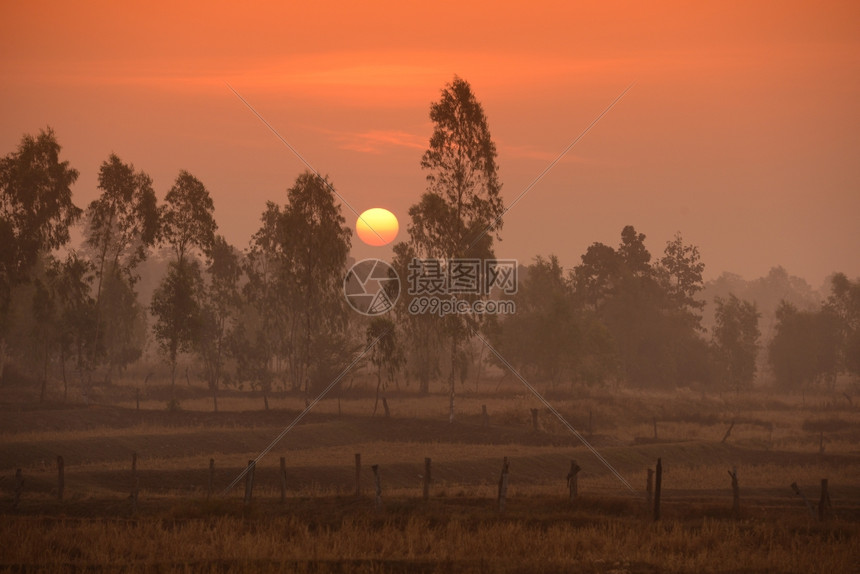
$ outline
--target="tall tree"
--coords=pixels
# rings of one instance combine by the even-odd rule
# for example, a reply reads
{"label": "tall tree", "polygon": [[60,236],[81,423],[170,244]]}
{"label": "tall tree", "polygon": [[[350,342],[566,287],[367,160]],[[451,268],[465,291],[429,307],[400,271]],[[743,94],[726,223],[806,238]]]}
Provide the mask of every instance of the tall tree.
{"label": "tall tree", "polygon": [[24,135],[17,150],[0,159],[0,379],[3,373],[6,355],[6,341],[7,313],[13,287],[27,278],[29,268],[36,262],[40,252],[60,247],[69,241],[69,227],[80,217],[81,211],[72,201],[71,185],[76,181],[79,172],[69,166],[68,161],[59,161],[60,148],[52,129],[48,128],[36,137]]}
{"label": "tall tree", "polygon": [[58,308],[59,322],[58,352],[64,391],[64,400],[68,399],[68,379],[66,368],[67,361],[72,358],[79,384],[84,385],[87,368],[87,359],[92,356],[96,338],[96,324],[95,301],[92,295],[93,271],[91,262],[74,252],[69,253],[63,262],[52,258],[47,272],[47,276]]}
{"label": "tall tree", "polygon": [[195,260],[186,262],[181,266],[175,261],[170,261],[167,274],[152,295],[151,310],[156,319],[153,327],[156,340],[171,369],[171,386],[175,387],[175,373],[179,354],[192,351],[201,316],[198,298],[203,286],[199,263]]}
{"label": "tall tree", "polygon": [[724,382],[735,391],[751,386],[756,373],[756,359],[758,351],[760,334],[758,323],[760,316],[754,303],[739,299],[733,293],[726,298],[715,297],[715,324],[712,335],[712,343],[717,364]]}
{"label": "tall tree", "polygon": [[154,244],[158,230],[158,211],[150,177],[142,171],[135,171],[133,165],[123,163],[115,153],[101,164],[99,175],[100,196],[89,204],[86,212],[87,228],[86,244],[92,249],[96,272],[96,341],[101,344],[101,335],[108,366],[108,380],[114,369],[121,369],[141,355],[142,351],[138,335],[144,322],[143,310],[137,304],[134,286],[137,279],[135,268],[147,257],[147,249]]}
{"label": "tall tree", "polygon": [[198,325],[199,330],[195,339],[197,353],[203,363],[205,377],[213,398],[213,407],[216,413],[218,409],[217,397],[219,385],[225,374],[225,361],[229,353],[231,335],[235,325],[240,308],[239,282],[241,275],[241,264],[239,256],[222,235],[215,238],[211,251],[206,273],[208,281],[199,294],[200,319]]}
{"label": "tall tree", "polygon": [[310,379],[321,364],[315,362],[344,330],[346,318],[342,288],[343,275],[351,243],[351,229],[346,225],[331,184],[316,174],[305,172],[299,176],[287,194],[288,201],[282,212],[280,228],[280,241],[282,284],[289,298],[290,312],[294,336],[290,342],[290,362],[293,387],[298,388],[303,384],[307,393],[311,385],[318,386],[328,381],[317,380],[312,383]]}
{"label": "tall tree", "polygon": [[214,204],[204,185],[195,177],[183,169],[165,198],[165,202],[159,210],[160,229],[159,234],[161,244],[171,248],[176,258],[171,264],[167,275],[153,295],[151,310],[156,317],[155,336],[171,367],[171,386],[175,386],[175,375],[178,353],[191,350],[199,317],[198,292],[203,284],[198,261],[188,259],[199,252],[205,255],[211,251],[217,227],[213,216]]}
{"label": "tall tree", "polygon": [[[504,210],[496,161],[497,153],[483,108],[474,95],[469,83],[458,77],[442,89],[440,101],[431,104],[430,118],[434,125],[428,148],[422,157],[421,166],[427,173],[427,187],[418,204],[408,210],[412,221],[409,227],[410,241],[418,257],[441,259],[444,265],[461,258],[490,259],[494,257],[493,240],[499,238]],[[456,373],[464,374],[463,345],[469,336],[470,329],[478,326],[473,317],[468,320],[458,314],[444,317],[444,331],[450,343],[449,401],[449,420],[453,422]]]}

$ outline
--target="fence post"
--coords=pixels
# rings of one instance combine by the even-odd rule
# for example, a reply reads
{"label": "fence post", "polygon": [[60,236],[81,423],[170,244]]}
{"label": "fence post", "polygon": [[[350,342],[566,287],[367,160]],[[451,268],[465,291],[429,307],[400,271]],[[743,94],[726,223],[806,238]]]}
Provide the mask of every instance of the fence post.
{"label": "fence post", "polygon": [[575,460],[571,460],[570,470],[567,476],[567,481],[569,492],[569,501],[574,502],[578,495],[578,473],[581,469]]}
{"label": "fence post", "polygon": [[654,470],[649,468],[647,470],[646,494],[646,498],[648,507],[651,507],[653,500],[653,482]]}
{"label": "fence post", "polygon": [[245,505],[249,505],[251,503],[254,480],[255,463],[254,460],[248,460],[248,469],[245,478],[245,492],[244,501]]}
{"label": "fence post", "polygon": [[16,469],[15,478],[14,497],[13,508],[17,509],[20,501],[21,493],[22,493],[24,480],[22,474],[22,469]]}
{"label": "fence post", "polygon": [[208,487],[207,496],[207,500],[211,499],[214,489],[214,483],[215,463],[214,458],[210,458],[209,465]]}
{"label": "fence post", "polygon": [[382,492],[380,474],[379,475],[378,465],[375,464],[371,466],[375,481],[376,493],[375,503],[377,510],[381,509],[382,504],[382,500],[381,496]]}
{"label": "fence post", "polygon": [[831,502],[828,490],[828,479],[824,477],[821,481],[821,493],[818,510],[819,520],[824,521],[830,517],[831,507]]}
{"label": "fence post", "polygon": [[498,497],[498,502],[499,512],[503,512],[505,508],[506,499],[508,484],[509,467],[508,458],[504,456],[503,465],[499,482]]}
{"label": "fence post", "polygon": [[385,418],[390,418],[390,411],[388,403],[386,397],[382,397],[382,406],[383,404]]}
{"label": "fence post", "polygon": [[655,488],[654,499],[654,521],[660,521],[660,516],[661,490],[662,484],[662,463],[661,458],[658,458],[656,468]]}
{"label": "fence post", "polygon": [[482,407],[482,426],[485,427],[489,426],[489,422],[487,408],[485,404],[483,404]]}
{"label": "fence post", "polygon": [[355,453],[355,496],[357,497],[361,496],[361,457],[360,453]]}
{"label": "fence post", "polygon": [[425,464],[423,488],[423,496],[424,500],[428,500],[430,495],[431,471],[431,458],[427,457],[429,458],[425,458]]}
{"label": "fence post", "polygon": [[733,466],[733,469],[727,473],[731,476],[731,483],[733,494],[733,499],[732,514],[735,519],[738,519],[740,515],[740,508],[739,485],[738,481],[737,468]]}
{"label": "fence post", "polygon": [[57,458],[58,478],[58,501],[62,502],[64,495],[64,460],[62,456],[58,454]]}
{"label": "fence post", "polygon": [[136,452],[133,452],[132,457],[132,491],[130,495],[132,502],[133,509],[136,513],[137,509],[139,492],[139,478],[137,470],[137,460],[138,456]]}
{"label": "fence post", "polygon": [[286,502],[286,468],[285,457],[280,457],[280,474],[279,478],[280,482],[281,500],[282,504]]}

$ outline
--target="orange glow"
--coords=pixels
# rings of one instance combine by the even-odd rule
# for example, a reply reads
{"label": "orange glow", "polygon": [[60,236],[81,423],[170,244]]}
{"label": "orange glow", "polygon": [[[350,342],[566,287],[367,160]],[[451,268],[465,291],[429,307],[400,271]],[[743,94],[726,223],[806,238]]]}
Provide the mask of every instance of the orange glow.
{"label": "orange glow", "polygon": [[396,237],[399,230],[399,224],[395,215],[389,211],[383,208],[372,208],[363,212],[357,220],[356,225],[356,232],[360,239],[370,246],[383,246],[392,242]]}
{"label": "orange glow", "polygon": [[[455,74],[468,81],[484,107],[497,150],[503,199],[508,206],[626,85],[636,87],[507,214],[495,255],[528,263],[537,255],[556,254],[565,267],[573,266],[592,241],[613,243],[626,223],[645,233],[654,255],[678,232],[701,248],[708,278],[728,269],[752,279],[780,264],[817,285],[833,270],[860,275],[860,240],[855,219],[860,210],[860,129],[860,46],[858,2],[827,0],[689,2],[680,0],[584,2],[553,0],[490,3],[437,0],[429,5],[401,2],[268,2],[233,3],[93,0],[85,2],[5,2],[0,25],[0,156],[13,150],[23,135],[51,126],[79,178],[73,190],[76,204],[84,207],[98,195],[97,168],[112,152],[150,174],[161,198],[182,168],[203,180],[213,197],[219,229],[238,249],[247,246],[267,202],[284,203],[284,192],[305,167],[226,87],[230,84],[316,169],[328,176],[349,205],[383,205],[404,216],[427,187],[420,161],[433,130],[428,108]],[[386,257],[389,252],[355,240],[351,257]]]}

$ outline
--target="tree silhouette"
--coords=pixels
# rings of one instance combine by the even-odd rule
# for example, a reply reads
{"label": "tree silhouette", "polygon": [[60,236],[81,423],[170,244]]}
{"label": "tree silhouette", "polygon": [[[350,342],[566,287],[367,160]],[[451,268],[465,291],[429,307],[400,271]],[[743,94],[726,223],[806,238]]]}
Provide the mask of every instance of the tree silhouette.
{"label": "tree silhouette", "polygon": [[167,275],[153,295],[151,309],[156,318],[154,332],[160,348],[167,358],[171,368],[171,387],[175,386],[175,375],[178,353],[191,350],[199,321],[199,291],[203,284],[198,261],[188,259],[196,250],[206,255],[211,250],[217,226],[213,218],[214,204],[204,185],[191,174],[183,170],[165,197],[165,202],[159,210],[160,227],[159,232],[161,244],[170,246],[177,258],[170,264]]}
{"label": "tree silhouette", "polygon": [[[155,243],[158,230],[158,211],[150,177],[143,172],[136,171],[132,165],[123,163],[115,153],[100,165],[99,188],[102,192],[98,198],[90,203],[86,211],[87,231],[86,243],[92,249],[97,281],[96,294],[96,342],[105,349],[108,367],[108,381],[114,369],[121,369],[140,356],[142,347],[138,334],[144,321],[143,313],[136,300],[134,285],[137,279],[135,268],[147,257],[147,249]],[[95,367],[96,357],[91,357],[91,367]]]}
{"label": "tree silhouette", "polygon": [[[496,161],[496,148],[491,136],[483,108],[474,95],[468,82],[456,76],[453,81],[443,88],[440,100],[431,104],[430,117],[434,125],[428,148],[422,156],[421,167],[427,171],[427,187],[418,204],[412,206],[409,211],[412,222],[409,227],[410,243],[418,257],[441,259],[444,265],[459,258],[494,259],[492,244],[502,225],[501,217],[504,211]],[[449,400],[449,421],[454,417],[455,382],[458,372],[462,380],[465,375],[463,344],[468,338],[470,329],[477,327],[478,320],[451,314],[443,318],[443,330],[450,344]]]}
{"label": "tree silhouette", "polygon": [[760,332],[758,326],[760,316],[754,303],[739,299],[733,293],[727,298],[715,298],[716,309],[712,340],[716,361],[723,379],[731,389],[736,391],[751,386],[756,373],[756,358],[758,353]]}
{"label": "tree silhouette", "polygon": [[24,135],[17,150],[0,159],[0,379],[2,379],[6,356],[6,342],[7,316],[13,287],[28,277],[29,271],[42,251],[59,248],[70,240],[69,227],[81,216],[81,210],[72,203],[71,185],[77,180],[78,172],[68,162],[58,160],[61,149],[50,127],[36,137]]}

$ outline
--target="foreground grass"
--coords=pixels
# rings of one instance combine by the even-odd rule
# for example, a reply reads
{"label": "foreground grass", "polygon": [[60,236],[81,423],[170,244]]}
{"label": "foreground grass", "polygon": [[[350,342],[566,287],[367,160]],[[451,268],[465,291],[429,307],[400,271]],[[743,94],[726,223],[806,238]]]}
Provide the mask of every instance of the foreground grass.
{"label": "foreground grass", "polygon": [[389,500],[381,511],[371,509],[367,500],[332,498],[296,502],[287,506],[257,503],[246,509],[239,501],[188,502],[152,507],[132,517],[118,518],[110,508],[97,509],[98,516],[80,516],[0,515],[0,540],[7,542],[0,546],[0,571],[54,572],[75,571],[172,572],[259,572],[282,571],[345,572],[762,572],[851,572],[860,559],[860,529],[856,523],[835,522],[823,524],[796,517],[774,522],[755,519],[700,518],[653,523],[627,501],[585,501],[573,509],[549,499],[536,499],[513,505],[501,516],[486,500],[439,501]]}

